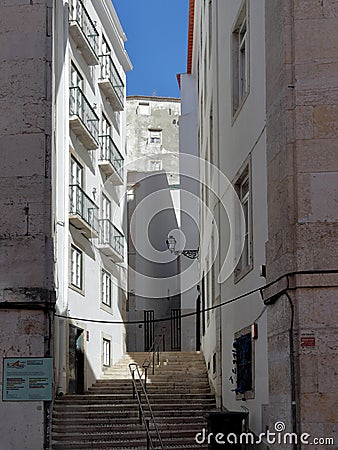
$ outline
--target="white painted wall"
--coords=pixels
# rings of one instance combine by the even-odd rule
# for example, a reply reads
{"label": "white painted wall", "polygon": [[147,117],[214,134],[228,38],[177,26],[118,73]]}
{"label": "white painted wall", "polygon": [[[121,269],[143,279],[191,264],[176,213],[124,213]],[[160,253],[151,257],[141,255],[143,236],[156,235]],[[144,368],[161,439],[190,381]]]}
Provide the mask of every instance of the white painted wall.
{"label": "white painted wall", "polygon": [[[185,249],[196,249],[200,246],[199,237],[199,230],[198,226],[199,222],[199,185],[198,181],[199,173],[199,167],[198,162],[189,156],[193,156],[197,158],[198,154],[197,131],[198,122],[197,113],[197,106],[196,79],[192,76],[188,74],[180,74],[182,108],[180,120],[180,161],[181,183],[181,208],[182,212],[181,225],[181,229],[184,234],[186,241]],[[183,256],[180,257],[181,277],[181,301],[182,315],[196,312],[197,300],[198,295],[197,286],[199,283],[199,260],[191,260]],[[182,319],[182,350],[191,351],[196,350],[196,316],[193,315]]]}
{"label": "white painted wall", "polygon": [[[96,106],[95,112],[101,120],[103,111],[113,124],[113,109],[98,86],[97,82],[100,76],[100,65],[88,66],[68,33],[68,2],[63,1],[56,4],[55,15],[55,24],[57,39],[54,46],[55,100],[55,154],[54,167],[55,185],[56,259],[57,313],[80,319],[123,321],[125,305],[125,293],[127,286],[126,266],[127,252],[126,241],[124,248],[124,262],[118,265],[104,255],[97,247],[98,238],[87,238],[79,231],[69,224],[68,216],[69,204],[70,155],[74,156],[83,166],[85,193],[101,208],[102,193],[110,197],[112,209],[112,221],[116,227],[124,233],[125,220],[124,195],[126,188],[126,178],[123,186],[114,186],[107,180],[98,167],[99,149],[90,152],[84,148],[74,133],[69,131],[69,89],[70,61],[74,62],[84,78],[84,92],[90,104]],[[56,383],[58,391],[66,392],[68,388],[68,327],[70,323],[77,326],[85,331],[84,353],[86,358],[85,377],[85,387],[90,385],[102,375],[104,369],[102,363],[102,334],[111,337],[112,351],[112,365],[121,358],[125,350],[125,329],[123,325],[100,324],[70,319],[57,319],[55,325],[57,355],[55,363],[56,369]],[[107,0],[101,2],[86,2],[86,8],[91,18],[95,23],[101,39],[103,34],[108,41],[112,51],[111,56],[125,85],[126,82],[125,71],[131,68],[128,57],[123,48],[125,38],[111,2]],[[72,243],[83,251],[84,259],[84,288],[82,294],[70,287],[70,247]],[[111,310],[103,309],[101,299],[101,271],[103,267],[111,273],[114,285]],[[125,110],[120,115],[120,131],[112,125],[112,138],[125,159]]]}
{"label": "white painted wall", "polygon": [[[209,38],[210,34],[208,8],[202,1],[197,0],[195,4],[193,63],[192,75],[199,78],[197,98],[199,111],[200,157],[216,165],[232,182],[247,158],[251,157],[252,178],[253,244],[253,269],[236,284],[233,275],[220,285],[215,282],[211,271],[206,278],[205,301],[207,307],[237,296],[263,285],[265,280],[259,277],[260,264],[265,264],[265,255],[264,248],[267,236],[266,198],[265,123],[265,66],[264,1],[248,1],[249,15],[250,91],[248,96],[236,118],[232,117],[232,77],[231,37],[236,18],[243,2],[239,0],[230,0],[226,2],[213,2],[212,13],[212,38],[211,53],[209,53]],[[255,398],[244,401],[237,400],[232,390],[236,387],[229,379],[232,374],[232,346],[235,333],[252,324],[262,311],[263,305],[258,293],[205,315],[206,331],[203,340],[203,349],[206,360],[210,365],[209,377],[217,395],[218,402],[228,409],[241,411],[241,405],[249,409],[250,427],[255,433],[261,432],[261,409],[268,401],[266,319],[264,313],[258,320],[258,338],[255,342]],[[203,237],[208,236],[208,223],[205,212],[207,205],[214,213],[214,221],[220,232],[219,251],[214,265],[217,276],[228,250],[229,232],[226,216],[221,210],[218,199],[208,195],[202,187],[201,198],[205,206],[200,215],[202,239],[201,264],[201,274],[215,254],[210,242],[203,242]],[[203,172],[205,164],[201,164],[201,178],[206,184],[210,184],[210,174]],[[212,374],[212,357],[215,352],[217,357],[216,374]],[[210,118],[211,110],[213,117],[213,134],[211,133]]]}

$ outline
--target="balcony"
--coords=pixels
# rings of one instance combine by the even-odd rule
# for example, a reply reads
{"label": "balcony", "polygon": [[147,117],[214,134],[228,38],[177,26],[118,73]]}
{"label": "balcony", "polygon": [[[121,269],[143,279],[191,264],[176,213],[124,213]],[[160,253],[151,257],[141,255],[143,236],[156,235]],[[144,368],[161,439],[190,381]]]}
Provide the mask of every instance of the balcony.
{"label": "balcony", "polygon": [[70,185],[70,189],[69,193],[70,201],[69,218],[70,222],[73,226],[79,230],[86,236],[92,238],[98,237],[99,233],[98,207],[87,195],[81,188],[79,185]]}
{"label": "balcony", "polygon": [[98,148],[99,119],[80,88],[78,87],[70,87],[70,126],[71,128],[87,150],[92,150]]}
{"label": "balcony", "polygon": [[101,77],[98,81],[99,86],[104,94],[108,99],[113,109],[117,111],[122,111],[124,108],[124,85],[118,73],[116,68],[110,55],[102,55],[99,56],[101,68]]}
{"label": "balcony", "polygon": [[70,2],[69,13],[69,32],[88,65],[95,65],[99,64],[98,56],[99,42],[99,35],[93,22],[90,17],[81,0],[73,0]]}
{"label": "balcony", "polygon": [[124,173],[124,160],[118,149],[109,135],[99,136],[100,142],[100,156],[98,162],[99,167],[106,176],[110,177],[110,181],[115,185],[123,185]]}
{"label": "balcony", "polygon": [[111,258],[115,262],[122,262],[124,253],[124,237],[120,231],[113,225],[109,219],[100,219],[100,235],[98,247],[103,254]]}

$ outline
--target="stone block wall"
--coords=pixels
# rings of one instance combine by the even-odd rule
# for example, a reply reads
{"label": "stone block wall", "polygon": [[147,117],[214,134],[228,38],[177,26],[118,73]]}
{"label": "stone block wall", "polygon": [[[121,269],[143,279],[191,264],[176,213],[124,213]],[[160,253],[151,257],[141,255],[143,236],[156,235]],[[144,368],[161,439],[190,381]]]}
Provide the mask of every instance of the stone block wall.
{"label": "stone block wall", "polygon": [[[338,275],[334,272],[338,266],[338,205],[337,201],[338,185],[338,71],[338,4],[332,1],[270,0],[266,3],[266,44],[268,200],[269,238],[266,246],[268,283],[288,273],[308,272],[308,275],[293,275],[286,277],[283,289],[268,310],[269,338],[270,413],[271,428],[277,420],[286,422],[288,431],[292,431],[290,353],[288,336],[291,324],[289,299],[282,294],[286,286],[295,311],[293,336],[295,373],[297,431],[310,433],[312,437],[334,437],[336,420],[333,405],[337,400],[336,394],[337,340],[337,326],[332,320],[335,314]],[[304,346],[304,338],[311,336],[311,346]]]}
{"label": "stone block wall", "polygon": [[[0,131],[0,338],[0,353],[2,357],[43,357],[52,353],[50,320],[48,316],[52,313],[54,300],[51,185],[52,95],[52,0],[0,0],[0,108],[1,112]],[[43,402],[4,402],[0,399],[0,448],[8,450],[46,448],[46,414]],[[0,380],[2,390],[3,359],[0,363]]]}

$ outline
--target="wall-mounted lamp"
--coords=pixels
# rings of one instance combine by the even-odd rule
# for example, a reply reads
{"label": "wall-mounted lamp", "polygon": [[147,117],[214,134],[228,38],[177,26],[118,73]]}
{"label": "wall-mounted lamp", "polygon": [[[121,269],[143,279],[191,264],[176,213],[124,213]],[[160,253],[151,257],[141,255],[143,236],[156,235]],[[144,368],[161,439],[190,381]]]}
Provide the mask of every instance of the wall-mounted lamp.
{"label": "wall-mounted lamp", "polygon": [[179,255],[181,254],[185,256],[190,259],[197,259],[199,254],[199,247],[195,250],[176,250],[176,240],[174,236],[170,235],[166,241],[167,246],[169,251],[174,254]]}

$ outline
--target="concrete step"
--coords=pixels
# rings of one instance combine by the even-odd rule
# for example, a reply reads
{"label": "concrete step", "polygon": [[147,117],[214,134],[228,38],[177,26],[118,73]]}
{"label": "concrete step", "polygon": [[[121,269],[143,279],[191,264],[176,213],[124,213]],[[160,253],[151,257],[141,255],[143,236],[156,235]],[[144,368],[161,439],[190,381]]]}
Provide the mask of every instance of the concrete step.
{"label": "concrete step", "polygon": [[[136,353],[127,355],[113,367],[83,395],[66,395],[58,399],[54,404],[52,426],[53,450],[112,449],[119,450],[146,449],[146,434],[144,426],[139,420],[137,400],[133,398],[132,383],[128,365],[132,360],[142,364],[148,353]],[[194,352],[184,353],[165,352],[161,354],[161,364],[155,368],[155,373],[148,372],[147,391],[152,408],[166,450],[183,449],[204,450],[207,446],[197,445],[195,441],[196,434],[206,427],[206,414],[216,410],[215,399],[211,394],[203,355]],[[159,448],[155,441],[155,449]]]}
{"label": "concrete step", "polygon": [[[62,400],[56,400],[54,405],[61,404],[76,404],[80,403],[87,404],[91,403],[92,404],[97,403],[99,404],[109,402],[131,402],[135,403],[137,401],[131,397],[132,391],[126,393],[99,394],[69,395],[62,397]],[[156,402],[165,400],[166,402],[175,401],[199,400],[214,399],[214,396],[210,393],[186,393],[168,392],[164,393],[160,391],[156,392],[147,392],[150,400]]]}

